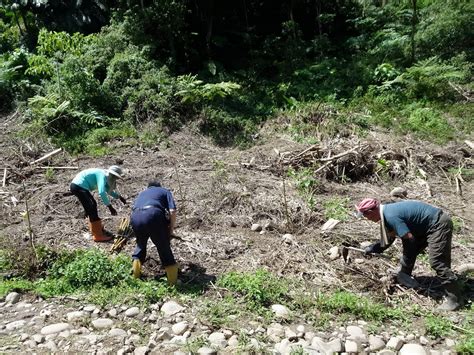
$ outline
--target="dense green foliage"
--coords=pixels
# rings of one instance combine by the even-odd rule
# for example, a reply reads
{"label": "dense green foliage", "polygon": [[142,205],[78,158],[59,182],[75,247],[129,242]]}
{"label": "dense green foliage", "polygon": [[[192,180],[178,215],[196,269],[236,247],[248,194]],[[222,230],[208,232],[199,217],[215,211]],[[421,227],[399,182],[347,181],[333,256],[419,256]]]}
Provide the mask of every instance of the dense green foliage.
{"label": "dense green foliage", "polygon": [[[343,127],[353,127],[353,133],[376,124],[402,133],[411,132],[424,139],[434,139],[441,143],[463,134],[469,134],[473,130],[472,106],[465,103],[472,90],[473,28],[474,6],[472,2],[431,0],[405,1],[349,0],[325,2],[319,0],[218,2],[206,0],[144,1],[84,1],[71,4],[61,1],[32,1],[2,0],[0,11],[0,110],[8,110],[21,101],[32,127],[26,134],[44,133],[69,150],[105,153],[96,146],[119,137],[141,140],[141,126],[152,124],[157,137],[163,137],[190,120],[197,120],[201,129],[221,144],[247,143],[261,122],[279,110],[307,112],[302,117],[303,123],[326,128],[326,134],[346,134]],[[336,112],[324,122],[311,120],[322,104]],[[112,128],[119,134],[107,136],[94,131]],[[301,122],[290,122],[290,130],[302,131]],[[319,139],[322,132],[308,133],[308,139]]]}

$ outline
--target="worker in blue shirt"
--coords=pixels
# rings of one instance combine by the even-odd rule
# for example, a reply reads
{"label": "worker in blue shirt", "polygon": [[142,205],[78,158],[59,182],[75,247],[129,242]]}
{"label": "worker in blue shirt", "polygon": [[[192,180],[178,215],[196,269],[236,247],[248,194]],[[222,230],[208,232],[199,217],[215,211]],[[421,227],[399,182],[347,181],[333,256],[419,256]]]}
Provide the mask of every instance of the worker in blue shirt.
{"label": "worker in blue shirt", "polygon": [[453,230],[453,224],[451,218],[439,208],[420,201],[408,200],[386,204],[381,204],[377,199],[367,198],[362,201],[356,206],[359,216],[363,216],[369,220],[377,223],[380,222],[381,228],[381,240],[366,248],[366,253],[381,253],[392,244],[396,237],[401,238],[403,247],[403,253],[400,259],[400,273],[411,276],[417,256],[427,247],[431,267],[435,270],[445,290],[446,299],[438,309],[451,311],[461,307],[461,288],[456,276],[451,269],[451,245]]}
{"label": "worker in blue shirt", "polygon": [[156,247],[162,264],[166,272],[168,282],[171,286],[176,284],[178,275],[178,267],[171,249],[170,239],[173,234],[176,222],[176,205],[171,191],[162,187],[158,181],[150,181],[146,189],[139,194],[134,203],[130,220],[136,239],[136,247],[132,256],[133,260],[133,264],[132,268],[134,277],[139,278],[141,274],[141,266],[145,261],[147,244],[149,237]]}
{"label": "worker in blue shirt", "polygon": [[89,219],[89,227],[94,241],[99,242],[103,242],[111,240],[113,236],[104,234],[102,222],[98,215],[97,203],[91,193],[93,191],[97,191],[103,202],[108,208],[111,214],[115,216],[117,212],[110,202],[109,196],[119,199],[126,205],[126,199],[119,194],[116,190],[116,183],[117,179],[121,179],[123,175],[122,169],[116,165],[112,165],[107,170],[96,168],[86,169],[77,174],[74,178],[70,186],[70,190],[80,201]]}

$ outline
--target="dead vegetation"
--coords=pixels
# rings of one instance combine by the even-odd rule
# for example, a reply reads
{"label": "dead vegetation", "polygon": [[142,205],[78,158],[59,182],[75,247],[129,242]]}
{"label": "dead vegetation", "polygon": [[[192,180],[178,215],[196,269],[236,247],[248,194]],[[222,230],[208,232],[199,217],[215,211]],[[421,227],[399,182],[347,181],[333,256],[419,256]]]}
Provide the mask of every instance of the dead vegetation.
{"label": "dead vegetation", "polygon": [[[414,270],[426,288],[422,293],[393,284],[386,271],[396,267],[401,245],[396,245],[387,253],[391,259],[365,258],[352,249],[346,261],[341,257],[330,261],[329,250],[335,246],[360,247],[360,242],[378,239],[376,226],[365,221],[357,221],[351,216],[353,205],[360,199],[372,195],[386,200],[392,187],[403,185],[408,191],[408,198],[424,200],[443,208],[456,217],[458,222],[453,247],[453,263],[456,268],[472,260],[473,196],[473,180],[464,172],[473,170],[472,148],[463,143],[442,147],[378,133],[364,139],[354,137],[340,138],[309,146],[295,143],[284,137],[263,136],[260,144],[247,150],[225,149],[214,146],[206,138],[189,128],[173,135],[169,149],[119,148],[116,155],[95,159],[84,157],[72,157],[61,151],[33,164],[56,148],[42,142],[29,142],[14,138],[15,120],[8,117],[1,126],[5,130],[0,143],[2,160],[2,186],[0,190],[2,238],[12,241],[19,250],[43,244],[59,249],[100,247],[109,250],[111,245],[93,245],[89,238],[81,206],[68,192],[70,181],[80,169],[122,163],[127,173],[119,188],[130,202],[145,187],[148,180],[157,178],[175,194],[179,209],[177,237],[173,242],[175,253],[183,269],[191,272],[185,282],[191,283],[232,270],[249,271],[261,266],[277,274],[300,279],[311,288],[337,288],[358,292],[369,292],[390,303],[396,295],[430,307],[439,295],[428,264],[421,259]],[[320,229],[328,219],[324,205],[338,197],[346,219],[325,232]],[[115,203],[120,216],[111,217],[101,204],[99,212],[107,228],[117,233],[121,218],[128,216],[131,207]],[[309,178],[318,183],[310,190],[314,205],[309,205],[307,191],[300,191],[297,178],[287,175],[290,169],[311,171]],[[151,251],[144,270],[151,276],[161,268],[156,253]],[[128,242],[121,251],[130,254],[134,244]],[[261,232],[251,230],[252,223],[262,226]]]}

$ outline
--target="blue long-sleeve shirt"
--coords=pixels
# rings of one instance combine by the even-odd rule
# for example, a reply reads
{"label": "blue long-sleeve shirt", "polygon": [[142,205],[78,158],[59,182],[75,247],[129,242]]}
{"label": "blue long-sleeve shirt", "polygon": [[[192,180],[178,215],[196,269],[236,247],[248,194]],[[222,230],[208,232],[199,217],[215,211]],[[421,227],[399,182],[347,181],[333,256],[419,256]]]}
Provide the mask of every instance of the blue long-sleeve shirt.
{"label": "blue long-sleeve shirt", "polygon": [[76,175],[72,182],[73,183],[89,191],[97,191],[103,202],[106,206],[110,205],[110,201],[108,195],[112,196],[114,198],[119,198],[120,196],[116,191],[109,186],[108,181],[107,174],[105,170],[97,168],[90,168],[82,171]]}

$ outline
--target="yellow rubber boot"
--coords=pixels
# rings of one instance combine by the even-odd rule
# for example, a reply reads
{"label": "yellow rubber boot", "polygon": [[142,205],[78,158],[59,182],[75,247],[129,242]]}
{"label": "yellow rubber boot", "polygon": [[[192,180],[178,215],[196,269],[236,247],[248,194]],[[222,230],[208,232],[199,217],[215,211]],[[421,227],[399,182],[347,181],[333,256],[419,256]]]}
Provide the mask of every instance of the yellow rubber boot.
{"label": "yellow rubber boot", "polygon": [[172,265],[170,265],[165,267],[168,283],[171,287],[172,286],[176,285],[177,281],[178,273],[178,265],[176,264]]}
{"label": "yellow rubber boot", "polygon": [[134,278],[140,278],[141,274],[141,263],[139,259],[134,259],[132,265],[132,273]]}

